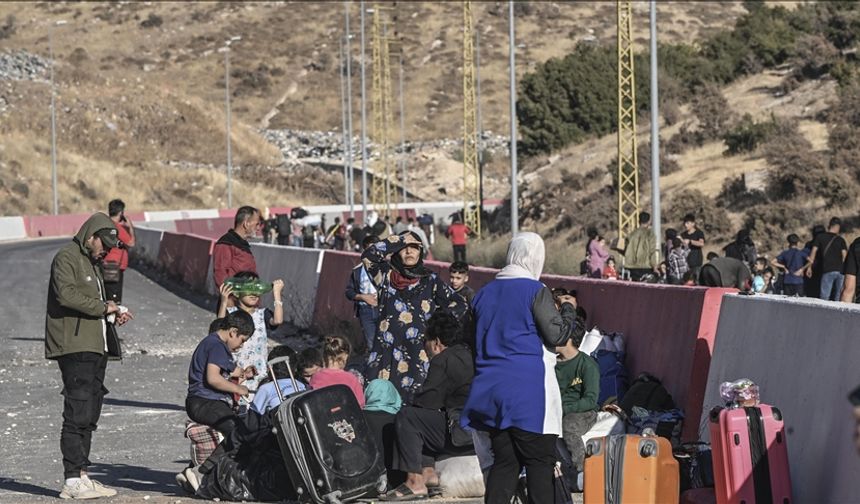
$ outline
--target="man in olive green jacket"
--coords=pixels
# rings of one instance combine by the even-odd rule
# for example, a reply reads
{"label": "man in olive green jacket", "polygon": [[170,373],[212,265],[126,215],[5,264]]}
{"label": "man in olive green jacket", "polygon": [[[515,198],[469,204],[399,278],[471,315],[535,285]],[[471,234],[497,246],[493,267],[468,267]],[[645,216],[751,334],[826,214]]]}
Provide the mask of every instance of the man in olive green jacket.
{"label": "man in olive green jacket", "polygon": [[634,231],[630,235],[627,239],[627,244],[624,254],[625,261],[624,266],[631,274],[632,281],[640,281],[642,277],[650,273],[658,273],[658,268],[656,239],[651,229],[650,214],[642,211],[639,215],[639,227]]}
{"label": "man in olive green jacket", "polygon": [[59,250],[53,259],[47,301],[45,336],[45,358],[57,360],[62,375],[64,403],[61,448],[66,481],[60,494],[61,498],[87,499],[114,496],[116,492],[87,477],[92,433],[97,427],[104,395],[108,392],[104,386],[107,352],[106,315],[115,314],[117,325],[122,325],[133,317],[131,313],[106,299],[102,275],[99,263],[110,249],[122,245],[118,240],[116,227],[107,215],[98,212],[87,220],[72,241]]}

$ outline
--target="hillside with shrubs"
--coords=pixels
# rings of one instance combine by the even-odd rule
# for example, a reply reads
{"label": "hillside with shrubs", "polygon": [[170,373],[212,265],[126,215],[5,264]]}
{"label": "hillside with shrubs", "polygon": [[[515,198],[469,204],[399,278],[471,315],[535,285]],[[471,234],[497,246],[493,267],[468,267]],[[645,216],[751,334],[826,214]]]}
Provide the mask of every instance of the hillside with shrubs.
{"label": "hillside with shrubs", "polygon": [[[793,232],[808,240],[812,225],[824,223],[833,215],[841,216],[851,237],[860,223],[856,196],[860,187],[860,89],[858,54],[860,43],[860,5],[854,2],[803,3],[792,8],[749,1],[734,27],[714,33],[693,44],[680,42],[659,44],[661,145],[661,183],[663,227],[680,228],[682,215],[692,212],[699,217],[711,250],[720,250],[742,228],[749,229],[761,252],[771,255],[784,248],[786,235]],[[547,61],[522,78],[517,112],[521,130],[519,149],[527,154],[520,202],[523,228],[544,232],[552,240],[576,244],[584,243],[587,228],[594,227],[610,239],[616,236],[616,103],[615,46],[581,43],[569,55]],[[640,199],[644,210],[650,209],[649,53],[644,51],[635,55],[639,137]]]}

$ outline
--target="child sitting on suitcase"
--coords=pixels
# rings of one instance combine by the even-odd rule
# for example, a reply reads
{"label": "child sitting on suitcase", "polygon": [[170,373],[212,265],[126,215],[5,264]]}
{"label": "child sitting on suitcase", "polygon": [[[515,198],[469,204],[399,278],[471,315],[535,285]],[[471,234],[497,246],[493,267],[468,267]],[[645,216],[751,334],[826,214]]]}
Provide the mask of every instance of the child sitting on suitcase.
{"label": "child sitting on suitcase", "polygon": [[[276,385],[267,372],[267,376],[259,387],[252,403],[251,402],[250,411],[260,415],[266,414],[269,411],[278,407],[281,401],[275,388]],[[295,369],[292,359],[289,363],[283,362],[273,365],[274,373],[277,379],[277,385],[281,390],[284,398],[296,392],[305,391],[305,384],[297,380],[297,391],[293,386],[290,374],[290,368]],[[271,350],[268,355],[268,361],[287,356],[293,358],[296,354],[291,348],[285,345],[279,345]]]}
{"label": "child sitting on suitcase", "polygon": [[[236,311],[219,320],[217,331],[209,334],[199,343],[192,356],[188,374],[189,387],[186,402],[186,410],[190,419],[199,424],[211,426],[227,439],[241,421],[231,407],[233,394],[247,396],[249,392],[247,387],[231,382],[230,378],[245,378],[250,376],[250,371],[235,365],[232,354],[241,348],[254,331],[254,322],[251,316],[243,311]],[[195,491],[199,486],[202,475],[211,471],[226,451],[222,442],[199,467],[187,468],[175,477],[182,487],[190,486]]]}
{"label": "child sitting on suitcase", "polygon": [[[582,438],[594,425],[597,419],[600,384],[600,372],[597,362],[591,357],[579,351],[574,343],[575,338],[571,338],[564,346],[555,348],[560,357],[556,367],[556,376],[560,387],[563,413],[563,439],[571,454],[574,467],[579,474],[583,471],[585,449]],[[585,322],[578,315],[576,324],[584,330]]]}
{"label": "child sitting on suitcase", "polygon": [[342,384],[348,386],[353,392],[361,408],[365,407],[365,397],[361,383],[355,375],[345,370],[351,351],[351,345],[345,338],[338,336],[330,336],[325,339],[323,350],[323,359],[324,367],[312,375],[309,382],[310,388],[317,389],[333,385]]}
{"label": "child sitting on suitcase", "polygon": [[[266,364],[268,333],[268,327],[275,328],[283,322],[283,303],[280,298],[284,285],[283,280],[275,280],[272,285],[272,291],[274,298],[274,311],[260,307],[260,297],[259,292],[234,292],[230,284],[226,281],[220,288],[221,298],[218,316],[223,318],[228,312],[239,311],[244,311],[252,317],[255,329],[248,341],[235,355],[236,363],[244,368],[254,367],[255,373],[240,383],[249,389],[250,393],[246,398],[240,399],[240,406],[246,407],[253,398],[261,380],[267,375]],[[245,280],[259,280],[259,276],[255,272],[238,272],[233,278]],[[231,304],[231,295],[234,300]]]}
{"label": "child sitting on suitcase", "polygon": [[306,348],[297,355],[296,369],[299,374],[298,379],[307,385],[314,374],[323,368],[324,365],[322,355],[319,349],[315,348]]}

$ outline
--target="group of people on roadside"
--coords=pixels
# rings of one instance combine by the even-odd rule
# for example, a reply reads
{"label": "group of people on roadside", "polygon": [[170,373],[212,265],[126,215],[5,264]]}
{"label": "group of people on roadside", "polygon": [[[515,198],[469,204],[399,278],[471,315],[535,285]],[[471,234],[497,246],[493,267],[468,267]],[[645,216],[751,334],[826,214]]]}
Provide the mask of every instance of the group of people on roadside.
{"label": "group of people on roadside", "polygon": [[690,286],[695,285],[730,287],[757,293],[773,293],[794,296],[819,297],[826,300],[853,302],[855,297],[857,272],[860,265],[860,237],[849,246],[842,234],[841,218],[833,217],[826,228],[820,224],[812,228],[812,238],[804,244],[795,232],[786,237],[787,247],[775,257],[770,259],[758,255],[750,231],[744,228],[738,232],[735,239],[722,249],[724,256],[712,251],[704,257],[705,233],[697,227],[695,215],[689,214],[683,218],[683,232],[671,228],[666,230],[664,242],[657,245],[651,226],[651,215],[643,211],[639,215],[639,226],[623,241],[613,247],[623,260],[623,272],[620,272],[610,247],[596,229],[590,228],[581,273],[592,278],[616,279],[627,278],[636,281]]}

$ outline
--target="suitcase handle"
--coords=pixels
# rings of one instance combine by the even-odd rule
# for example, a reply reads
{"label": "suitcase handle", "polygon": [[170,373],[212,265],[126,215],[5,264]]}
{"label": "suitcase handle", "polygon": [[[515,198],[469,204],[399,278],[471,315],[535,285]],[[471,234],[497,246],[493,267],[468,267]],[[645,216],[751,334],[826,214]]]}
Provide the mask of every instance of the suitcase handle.
{"label": "suitcase handle", "polygon": [[281,357],[278,357],[267,362],[269,373],[274,383],[277,394],[281,403],[284,401],[283,393],[278,384],[277,378],[274,372],[274,365],[281,363],[286,363],[289,375],[293,386],[294,392],[299,392],[297,382],[290,364],[290,356],[285,356]]}

